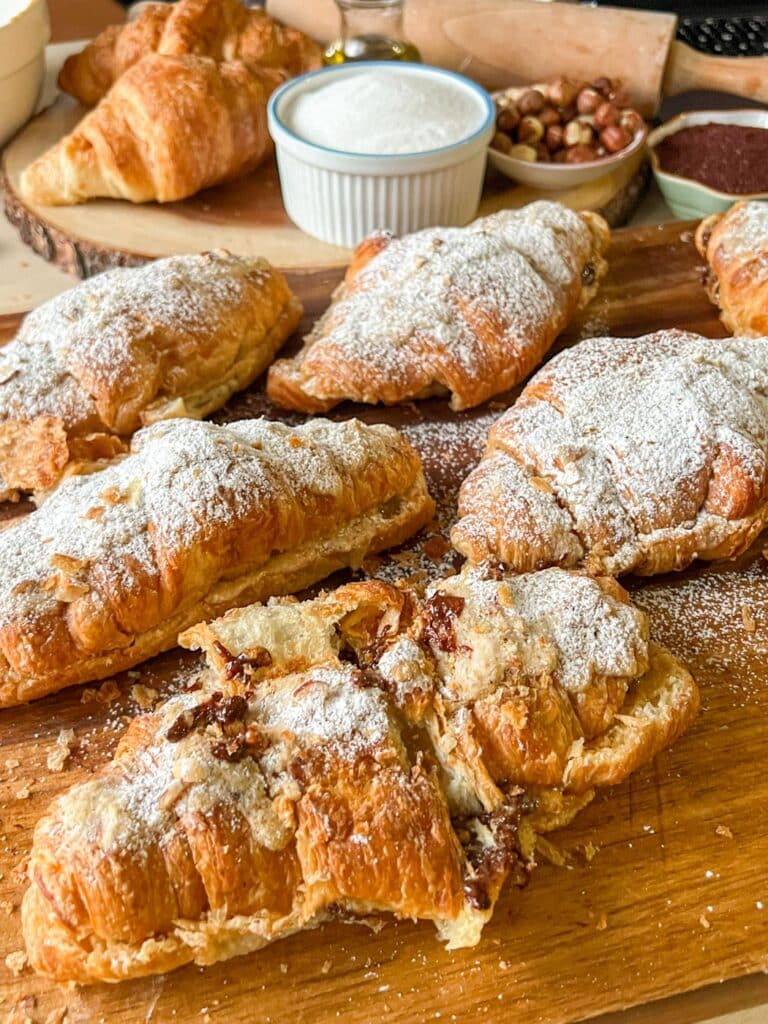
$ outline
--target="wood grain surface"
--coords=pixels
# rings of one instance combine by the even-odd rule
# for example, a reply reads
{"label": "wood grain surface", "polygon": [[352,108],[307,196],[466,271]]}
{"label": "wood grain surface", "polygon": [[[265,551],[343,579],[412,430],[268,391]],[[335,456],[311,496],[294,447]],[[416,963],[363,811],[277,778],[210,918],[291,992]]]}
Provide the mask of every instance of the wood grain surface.
{"label": "wood grain surface", "polygon": [[[512,1021],[518,1024],[565,1024],[768,968],[768,817],[765,813],[768,693],[768,566],[761,542],[736,564],[694,569],[674,577],[629,582],[637,601],[650,611],[653,635],[688,662],[702,687],[703,711],[693,730],[671,749],[614,791],[602,793],[571,828],[556,835],[566,866],[540,865],[526,891],[506,893],[478,948],[447,954],[428,925],[389,921],[380,933],[341,923],[292,937],[250,957],[126,985],[67,990],[0,966],[0,1007],[18,1020],[46,1021],[49,1014],[66,1006],[70,1022],[202,1021],[253,1024],[349,1022]],[[174,651],[113,682],[74,688],[25,708],[3,711],[0,726],[0,960],[21,949],[18,908],[33,825],[54,793],[89,776],[109,755],[124,724],[151,686],[159,695],[184,684],[196,658]],[[596,333],[636,334],[673,324],[718,337],[724,333],[703,292],[689,224],[617,232],[610,253],[611,269],[601,293],[559,345]],[[476,457],[489,409],[452,415],[441,402],[392,410],[365,410],[365,418],[399,423],[422,449],[431,487],[449,513],[456,487]],[[337,272],[294,277],[311,319],[324,307]],[[228,419],[270,411],[258,386],[236,398],[218,418]],[[61,729],[74,728],[77,744],[63,772],[52,772],[45,764]],[[693,1017],[658,1015],[651,1005],[636,1020],[685,1022]],[[423,538],[411,545],[423,557]],[[360,412],[348,405],[338,415]]]}
{"label": "wood grain surface", "polygon": [[[36,207],[25,202],[20,193],[20,176],[27,165],[76,125],[85,110],[68,97],[63,96],[30,122],[3,152],[2,164],[5,211],[25,242],[43,258],[82,278],[115,266],[136,265],[154,257],[224,247],[245,255],[262,255],[279,267],[300,270],[341,267],[348,262],[350,251],[316,240],[296,228],[286,215],[282,202],[276,164],[273,157],[244,179],[204,191],[179,203],[134,205],[120,200],[93,200],[83,205],[64,207]],[[602,212],[612,226],[625,223],[637,204],[649,176],[644,153],[639,152],[628,163],[597,180],[561,193],[545,193],[575,209],[593,209]],[[489,171],[479,215],[525,204],[546,194],[515,184],[498,173]]]}

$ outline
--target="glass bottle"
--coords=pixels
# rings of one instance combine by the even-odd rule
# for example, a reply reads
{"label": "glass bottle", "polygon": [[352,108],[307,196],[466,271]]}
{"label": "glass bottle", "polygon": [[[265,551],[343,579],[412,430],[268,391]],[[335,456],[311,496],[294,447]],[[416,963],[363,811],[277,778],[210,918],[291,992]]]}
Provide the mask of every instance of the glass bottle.
{"label": "glass bottle", "polygon": [[403,29],[403,18],[404,0],[335,0],[341,15],[340,37],[327,48],[324,57],[326,64],[339,64],[347,62],[365,60],[386,60],[421,61],[420,55],[416,47],[405,39]]}

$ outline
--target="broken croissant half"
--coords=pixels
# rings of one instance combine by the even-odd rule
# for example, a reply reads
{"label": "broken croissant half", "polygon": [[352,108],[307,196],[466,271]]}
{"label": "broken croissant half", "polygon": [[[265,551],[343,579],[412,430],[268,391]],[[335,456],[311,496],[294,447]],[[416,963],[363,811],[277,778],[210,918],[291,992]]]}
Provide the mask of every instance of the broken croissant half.
{"label": "broken croissant half", "polygon": [[36,828],[22,921],[30,962],[41,973],[61,981],[115,981],[242,954],[334,916],[365,917],[382,912],[432,920],[451,948],[475,945],[506,880],[522,886],[531,871],[538,834],[566,824],[600,787],[616,783],[680,735],[696,715],[699,694],[691,675],[669,653],[648,641],[646,618],[616,582],[555,568],[514,578],[481,566],[436,584],[423,595],[376,580],[350,584],[306,603],[287,600],[249,607],[183,633],[182,644],[205,649],[208,667],[202,689],[177,696],[131,725],[102,774],[58,797]]}

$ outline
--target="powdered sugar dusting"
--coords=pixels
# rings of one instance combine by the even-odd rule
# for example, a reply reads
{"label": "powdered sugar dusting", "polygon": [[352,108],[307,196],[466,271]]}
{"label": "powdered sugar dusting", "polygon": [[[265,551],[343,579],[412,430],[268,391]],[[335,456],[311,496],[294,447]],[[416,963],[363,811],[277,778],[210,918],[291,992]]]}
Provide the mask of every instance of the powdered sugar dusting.
{"label": "powdered sugar dusting", "polygon": [[[0,622],[10,626],[22,620],[46,622],[51,630],[57,616],[71,615],[79,598],[119,624],[146,606],[147,594],[157,590],[173,604],[194,600],[196,592],[185,585],[186,553],[215,532],[217,540],[204,547],[206,586],[212,585],[232,564],[256,566],[280,546],[284,532],[278,516],[268,511],[281,504],[290,509],[315,496],[336,496],[377,460],[403,452],[402,443],[392,428],[318,420],[294,429],[270,421],[243,421],[228,427],[188,420],[170,420],[136,434],[132,456],[115,462],[97,474],[67,479],[38,510],[0,533]],[[247,537],[243,525],[253,519],[255,529]],[[168,613],[158,606],[158,619]],[[201,565],[196,564],[198,587]]]}
{"label": "powdered sugar dusting", "polygon": [[764,253],[768,242],[768,205],[762,201],[745,202],[730,210],[727,215],[728,232],[727,237],[727,246],[721,249],[718,255],[718,259],[748,255],[753,256]]}
{"label": "powdered sugar dusting", "polygon": [[[503,390],[522,378],[519,361],[528,358],[533,345],[538,359],[563,327],[581,292],[581,274],[592,255],[592,234],[583,219],[560,205],[544,201],[477,220],[466,228],[432,228],[391,241],[356,276],[351,286],[342,285],[331,306],[315,325],[299,358],[303,390],[322,399],[351,398],[364,401],[397,401],[434,392],[436,386],[452,391],[458,408]],[[479,381],[491,378],[481,398],[473,396]],[[489,344],[488,333],[502,335],[498,344]],[[465,402],[463,385],[473,388]]]}
{"label": "powdered sugar dusting", "polygon": [[[501,449],[524,466],[528,475],[546,478],[560,505],[571,516],[573,533],[597,567],[615,574],[641,565],[659,542],[675,541],[685,548],[695,530],[699,552],[714,548],[737,529],[739,516],[729,513],[728,494],[718,496],[712,488],[712,478],[729,471],[725,464],[735,464],[759,494],[765,476],[768,447],[768,342],[758,339],[712,340],[674,330],[635,339],[592,338],[554,358],[529,384],[517,404],[500,420],[491,437],[491,449]],[[471,508],[474,480],[467,484],[467,511],[479,520],[491,545],[497,510],[488,503]],[[546,529],[539,540],[533,530],[530,542],[548,544]]]}
{"label": "powdered sugar dusting", "polygon": [[584,692],[597,677],[635,678],[644,671],[647,654],[647,630],[643,613],[609,595],[592,579],[555,568],[500,580],[486,574],[482,567],[468,570],[436,585],[428,591],[463,596],[465,604],[456,621],[457,648],[451,671],[458,678],[475,675],[484,687],[508,671],[508,666],[516,666],[524,677],[551,673],[567,691]]}
{"label": "powdered sugar dusting", "polygon": [[[270,269],[263,260],[246,260],[223,251],[205,254],[176,256],[133,269],[119,268],[94,277],[46,302],[28,315],[16,336],[0,353],[0,419],[53,415],[63,418],[69,430],[94,429],[102,425],[116,428],[104,402],[96,402],[105,392],[125,403],[149,404],[160,392],[174,393],[173,382],[185,370],[182,364],[170,378],[162,361],[170,354],[176,357],[176,345],[191,356],[208,349],[218,327],[251,300],[252,288],[265,280]],[[128,427],[118,425],[121,432],[136,428],[138,419]]]}
{"label": "powdered sugar dusting", "polygon": [[360,747],[378,743],[385,739],[389,731],[389,721],[386,698],[378,689],[361,686],[360,671],[349,665],[315,667],[306,677],[285,680],[278,691],[257,692],[254,705],[258,721],[265,729],[281,733],[288,732],[304,745],[312,746],[318,742],[338,744],[341,757],[354,756]]}

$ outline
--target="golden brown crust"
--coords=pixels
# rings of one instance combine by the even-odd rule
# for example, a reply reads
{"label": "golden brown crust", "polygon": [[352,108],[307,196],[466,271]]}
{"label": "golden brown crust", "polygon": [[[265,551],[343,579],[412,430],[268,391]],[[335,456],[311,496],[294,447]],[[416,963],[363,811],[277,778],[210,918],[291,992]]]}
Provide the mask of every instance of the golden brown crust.
{"label": "golden brown crust", "polygon": [[[375,580],[352,584],[311,601],[252,606],[186,632],[181,642],[206,649],[209,667],[202,692],[173,698],[153,714],[132,722],[111,762],[98,777],[58,798],[36,828],[22,922],[31,965],[57,980],[117,980],[162,971],[193,960],[202,964],[249,951],[338,913],[352,917],[380,911],[433,920],[451,948],[476,944],[506,879],[524,885],[538,834],[563,825],[592,797],[592,787],[617,782],[677,737],[691,722],[699,699],[693,679],[668,653],[647,643],[647,622],[616,583],[554,569],[528,577],[506,578],[490,570],[465,572],[419,595]],[[599,734],[586,738],[578,721],[582,708],[604,706]],[[562,744],[558,722],[571,706],[570,742]]]}
{"label": "golden brown crust", "polygon": [[529,383],[516,403],[492,427],[484,457],[460,488],[459,519],[451,534],[454,545],[474,563],[493,557],[521,572],[550,565],[584,566],[597,573],[616,575],[631,571],[646,575],[682,569],[693,561],[735,557],[749,546],[768,519],[768,411],[763,397],[768,387],[768,342],[761,338],[709,339],[681,331],[666,331],[634,339],[591,338],[556,356]]}
{"label": "golden brown crust", "polygon": [[0,559],[5,568],[0,591],[0,705],[16,704],[75,683],[108,676],[174,645],[177,633],[198,620],[270,595],[300,589],[345,566],[358,566],[367,553],[404,540],[431,519],[434,510],[415,450],[390,427],[317,421],[295,429],[261,420],[241,421],[227,428],[189,420],[169,420],[135,435],[131,455],[110,463],[97,474],[65,480],[38,510],[0,534]]}
{"label": "golden brown crust", "polygon": [[263,260],[239,257],[223,250],[160,260],[139,269],[118,269],[93,278],[47,302],[29,315],[15,338],[0,354],[0,494],[13,499],[22,491],[46,492],[63,477],[123,451],[123,441],[142,425],[175,416],[201,417],[213,411],[262,373],[300,320],[302,308],[282,274]]}
{"label": "golden brown crust", "polygon": [[[272,91],[284,80],[284,73],[275,69],[251,67],[239,61],[218,63],[207,57],[150,54],[127,70],[93,110],[73,130],[24,170],[20,182],[25,200],[40,205],[68,205],[103,196],[138,202],[180,200],[207,187],[242,176],[255,168],[273,149],[266,122],[266,103]],[[193,129],[195,145],[188,144]]]}
{"label": "golden brown crust", "polygon": [[768,214],[765,202],[743,201],[735,204],[725,213],[714,214],[702,221],[696,232],[695,240],[698,251],[707,264],[706,285],[710,300],[721,309],[721,320],[732,334],[759,337],[768,335],[768,276],[765,269],[768,256]]}
{"label": "golden brown crust", "polygon": [[80,52],[67,58],[59,74],[58,87],[89,107],[98,103],[119,77],[150,52],[178,56],[188,54],[209,57],[217,61],[237,59],[258,66],[282,69],[292,76],[321,66],[322,56],[318,45],[302,32],[276,23],[262,9],[247,9],[237,0],[181,0],[173,5],[162,3],[146,5],[136,18],[123,25],[109,26]]}
{"label": "golden brown crust", "polygon": [[455,410],[474,406],[520,382],[536,366],[579,307],[591,298],[606,267],[603,257],[609,237],[606,223],[595,213],[576,214],[552,202],[537,202],[516,211],[506,211],[478,220],[465,228],[434,228],[396,239],[383,232],[361,242],[330,306],[305,339],[304,347],[295,357],[277,361],[270,369],[267,387],[273,402],[303,412],[325,411],[344,400],[390,404],[449,393]]}

